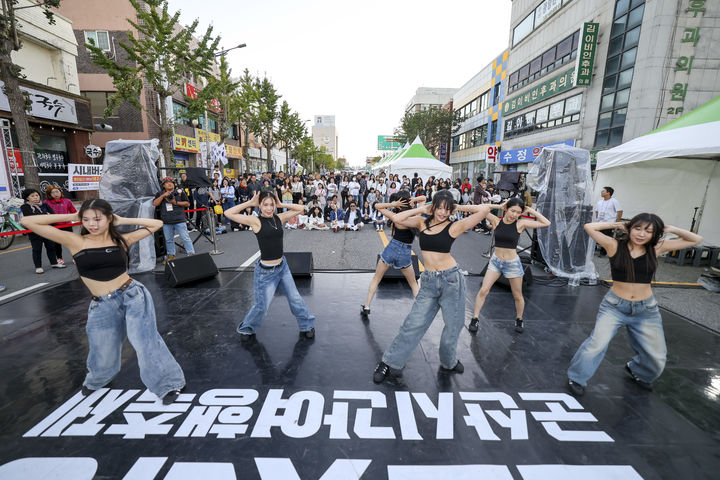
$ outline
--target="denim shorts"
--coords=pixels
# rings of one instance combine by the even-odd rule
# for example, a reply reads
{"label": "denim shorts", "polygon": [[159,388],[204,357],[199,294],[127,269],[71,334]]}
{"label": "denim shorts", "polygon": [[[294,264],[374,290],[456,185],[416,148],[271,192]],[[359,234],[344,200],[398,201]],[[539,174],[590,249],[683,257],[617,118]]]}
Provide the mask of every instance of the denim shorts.
{"label": "denim shorts", "polygon": [[396,269],[403,269],[412,266],[412,245],[404,243],[396,239],[392,239],[381,254],[382,261],[387,265]]}
{"label": "denim shorts", "polygon": [[507,279],[520,277],[524,276],[524,271],[522,263],[519,257],[515,257],[513,260],[506,261],[499,258],[493,254],[490,259],[488,266],[488,270],[504,275]]}

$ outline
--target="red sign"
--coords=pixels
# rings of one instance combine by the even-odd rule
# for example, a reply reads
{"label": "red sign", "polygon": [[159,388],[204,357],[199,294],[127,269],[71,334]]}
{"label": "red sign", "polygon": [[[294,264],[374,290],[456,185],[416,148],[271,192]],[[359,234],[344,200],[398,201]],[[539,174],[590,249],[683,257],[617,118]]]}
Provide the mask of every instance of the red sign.
{"label": "red sign", "polygon": [[[185,86],[185,90],[186,96],[192,99],[197,99],[198,95],[202,90],[186,82]],[[213,98],[210,102],[209,109],[217,113],[222,111],[220,103],[217,99]]]}
{"label": "red sign", "polygon": [[487,163],[496,163],[497,161],[497,156],[499,151],[498,147],[494,146],[488,146],[487,151]]}
{"label": "red sign", "polygon": [[18,174],[23,173],[23,165],[20,150],[16,148],[8,148],[7,150],[10,169],[10,173],[14,172],[16,167]]}

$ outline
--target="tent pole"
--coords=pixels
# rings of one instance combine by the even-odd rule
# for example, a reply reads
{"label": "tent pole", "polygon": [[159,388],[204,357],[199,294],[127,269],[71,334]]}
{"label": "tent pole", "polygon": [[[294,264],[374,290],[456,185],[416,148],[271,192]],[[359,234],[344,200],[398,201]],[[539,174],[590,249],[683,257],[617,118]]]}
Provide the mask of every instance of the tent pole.
{"label": "tent pole", "polygon": [[700,207],[698,212],[697,219],[693,233],[697,233],[698,232],[705,206],[710,184],[720,161],[716,160],[707,182],[706,187]]}

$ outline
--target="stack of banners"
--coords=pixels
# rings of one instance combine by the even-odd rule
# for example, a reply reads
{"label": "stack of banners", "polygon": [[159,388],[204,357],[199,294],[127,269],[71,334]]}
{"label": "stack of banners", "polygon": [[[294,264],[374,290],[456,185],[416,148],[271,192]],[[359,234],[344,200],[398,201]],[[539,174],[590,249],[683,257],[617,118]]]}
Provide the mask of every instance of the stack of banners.
{"label": "stack of banners", "polygon": [[68,191],[75,191],[98,190],[100,181],[102,174],[102,165],[86,164],[68,164]]}

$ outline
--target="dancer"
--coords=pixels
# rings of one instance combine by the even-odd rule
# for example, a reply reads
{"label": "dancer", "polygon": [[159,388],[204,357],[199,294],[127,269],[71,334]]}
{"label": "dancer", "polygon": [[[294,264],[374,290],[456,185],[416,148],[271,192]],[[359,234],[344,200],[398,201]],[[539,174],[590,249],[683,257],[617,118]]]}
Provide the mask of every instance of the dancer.
{"label": "dancer", "polygon": [[[524,272],[522,263],[517,254],[517,247],[520,235],[526,228],[542,228],[547,227],[552,223],[541,214],[530,207],[526,207],[522,199],[516,197],[509,199],[501,208],[506,212],[502,219],[490,213],[487,216],[494,230],[495,247],[491,257],[480,289],[476,297],[473,316],[467,329],[471,332],[477,332],[479,321],[478,317],[492,285],[503,275],[508,279],[514,299],[516,311],[515,331],[521,334],[524,330],[523,317],[525,303],[522,292],[522,279]],[[520,218],[523,213],[533,215],[538,220],[529,220]]]}
{"label": "dancer", "polygon": [[[315,338],[315,317],[308,311],[307,306],[298,291],[289,268],[283,254],[283,226],[286,221],[304,211],[304,206],[295,204],[284,204],[288,212],[276,214],[276,209],[282,204],[274,192],[262,191],[253,196],[249,201],[234,207],[225,212],[230,219],[240,224],[250,227],[256,236],[261,255],[256,262],[254,272],[254,286],[255,304],[237,328],[237,332],[245,339],[252,337],[260,328],[275,292],[279,288],[286,295],[290,308],[298,323],[301,335],[309,339]],[[239,213],[249,207],[259,207],[260,216],[252,216]]]}
{"label": "dancer", "polygon": [[[376,212],[389,218],[393,221],[392,238],[383,251],[378,261],[374,275],[370,283],[365,304],[361,306],[361,315],[366,320],[370,313],[370,305],[378,287],[379,283],[389,268],[399,269],[410,285],[414,299],[417,295],[419,290],[412,262],[412,246],[416,233],[410,228],[397,224],[395,218],[398,214],[411,208],[411,205],[425,203],[425,197],[417,197],[411,198],[408,191],[404,190],[397,193],[392,203],[375,203],[374,208]],[[394,208],[397,213],[390,212],[390,208]],[[380,230],[376,221],[376,231]]]}
{"label": "dancer", "polygon": [[462,373],[465,369],[456,355],[458,337],[464,323],[465,299],[465,277],[460,273],[457,263],[450,253],[451,246],[458,236],[475,225],[489,213],[489,207],[476,205],[464,207],[471,215],[459,221],[451,222],[450,218],[456,207],[452,195],[444,190],[434,196],[432,204],[405,211],[395,215],[395,220],[399,225],[420,230],[418,235],[425,269],[421,275],[420,288],[411,310],[392,343],[384,353],[382,359],[375,369],[373,377],[374,382],[381,383],[387,376],[391,368],[398,369],[402,368],[436,316],[437,310],[441,308],[445,325],[440,340],[439,350],[441,369],[448,372]]}
{"label": "dancer", "polygon": [[[131,278],[127,272],[129,246],[159,230],[163,225],[161,220],[141,218],[125,218],[114,215],[110,203],[100,199],[91,199],[84,202],[77,214],[40,215],[22,218],[22,224],[40,236],[62,244],[71,252],[81,279],[92,294],[86,328],[89,344],[87,363],[88,372],[83,384],[82,392],[85,396],[107,385],[121,370],[121,347],[126,337],[136,351],[142,383],[166,404],[173,403],[185,385],[184,374],[157,330],[154,303],[148,290],[139,282]],[[50,224],[79,221],[83,222],[80,234],[55,229]],[[139,229],[122,234],[116,228],[120,225],[138,225]]]}
{"label": "dancer", "polygon": [[[598,222],[585,224],[584,229],[593,239],[607,251],[610,263],[613,285],[600,304],[594,329],[575,354],[568,370],[568,389],[575,395],[583,395],[588,381],[594,374],[603,358],[611,340],[621,326],[626,326],[631,348],[637,353],[624,367],[627,374],[641,387],[651,390],[653,381],[661,375],[665,365],[667,352],[660,311],[650,285],[657,268],[657,257],[663,253],[692,247],[703,241],[702,237],[689,231],[666,225],[656,214],[640,213],[627,222]],[[625,233],[618,240],[608,236],[602,231],[616,228]],[[680,238],[669,240],[661,240],[664,234],[675,234]]]}

